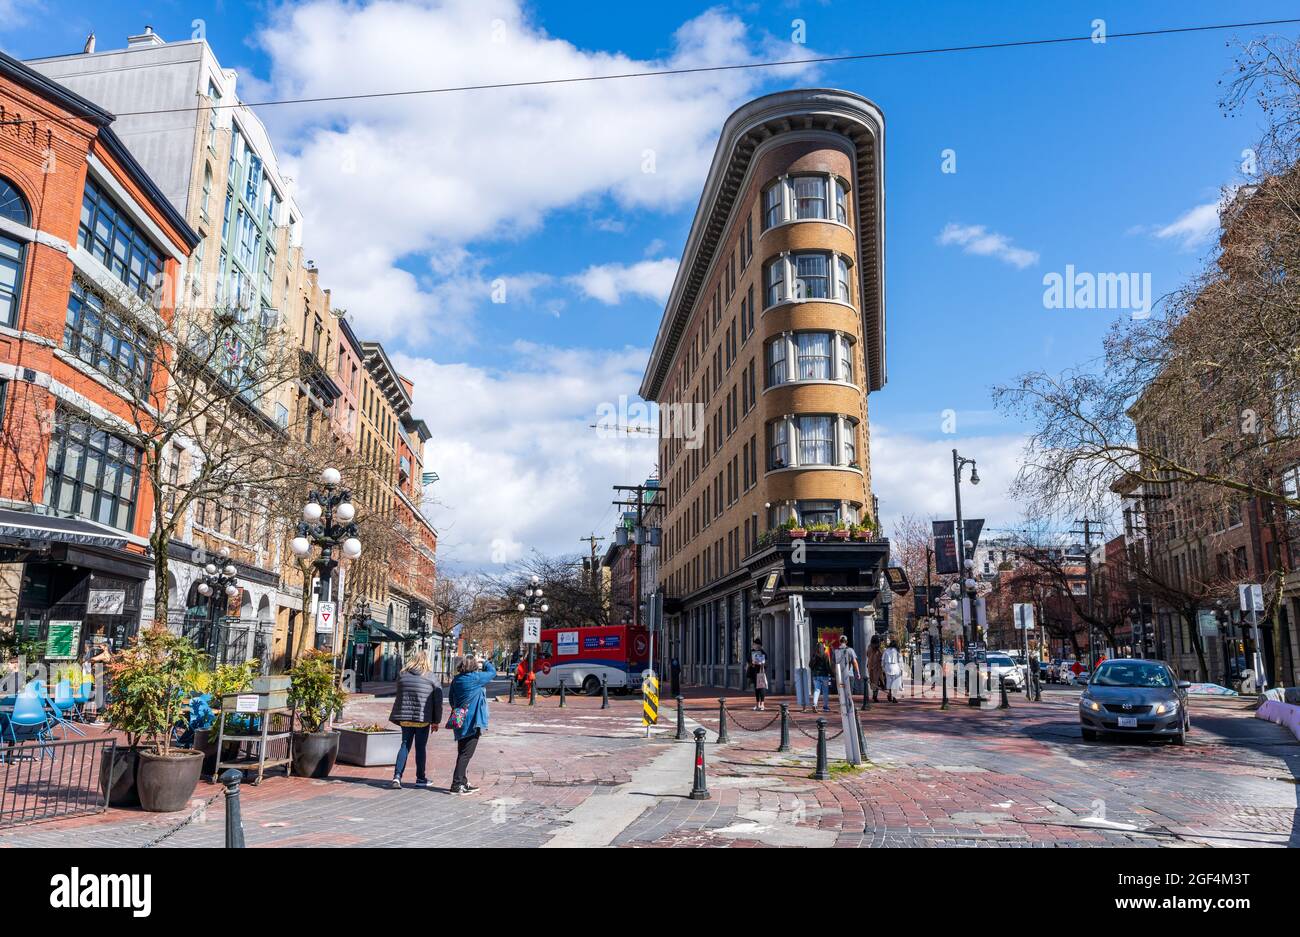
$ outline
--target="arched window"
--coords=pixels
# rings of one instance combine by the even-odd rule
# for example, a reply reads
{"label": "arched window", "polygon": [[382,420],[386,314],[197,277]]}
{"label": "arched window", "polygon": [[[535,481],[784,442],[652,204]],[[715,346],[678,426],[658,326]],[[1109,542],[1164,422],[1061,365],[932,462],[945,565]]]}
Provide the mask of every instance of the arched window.
{"label": "arched window", "polygon": [[[13,325],[16,319],[23,276],[25,243],[0,231],[0,324]],[[14,185],[0,176],[0,217],[25,226],[30,224],[30,214],[26,201]]]}
{"label": "arched window", "polygon": [[30,213],[26,202],[16,187],[5,178],[0,177],[0,217],[26,226],[30,224]]}

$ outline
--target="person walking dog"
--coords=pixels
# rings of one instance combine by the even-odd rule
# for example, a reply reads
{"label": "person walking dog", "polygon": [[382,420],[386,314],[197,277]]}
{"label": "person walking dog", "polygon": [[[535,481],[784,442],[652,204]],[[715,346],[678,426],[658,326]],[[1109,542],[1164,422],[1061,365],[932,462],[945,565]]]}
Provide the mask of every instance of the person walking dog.
{"label": "person walking dog", "polygon": [[401,728],[402,738],[396,758],[391,788],[399,789],[409,753],[414,747],[416,767],[415,787],[421,788],[430,787],[426,772],[427,760],[426,748],[430,730],[437,731],[442,717],[443,693],[433,677],[427,653],[420,650],[399,673],[393,705],[389,720]]}
{"label": "person walking dog", "polygon": [[483,731],[488,727],[489,713],[485,689],[496,674],[495,666],[479,657],[466,655],[460,659],[449,693],[450,715],[447,724],[456,739],[458,751],[450,791],[453,795],[469,795],[477,792],[478,788],[468,783],[467,770]]}

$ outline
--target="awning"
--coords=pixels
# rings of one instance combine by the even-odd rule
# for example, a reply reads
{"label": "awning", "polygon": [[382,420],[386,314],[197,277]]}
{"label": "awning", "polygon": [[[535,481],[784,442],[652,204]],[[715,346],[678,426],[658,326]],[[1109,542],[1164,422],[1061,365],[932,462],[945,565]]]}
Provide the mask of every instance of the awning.
{"label": "awning", "polygon": [[92,547],[119,549],[127,542],[127,537],[112,528],[86,520],[8,509],[0,509],[0,540],[38,542],[43,541]]}
{"label": "awning", "polygon": [[405,642],[409,636],[393,631],[374,619],[370,619],[360,626],[368,632],[370,643],[389,642]]}

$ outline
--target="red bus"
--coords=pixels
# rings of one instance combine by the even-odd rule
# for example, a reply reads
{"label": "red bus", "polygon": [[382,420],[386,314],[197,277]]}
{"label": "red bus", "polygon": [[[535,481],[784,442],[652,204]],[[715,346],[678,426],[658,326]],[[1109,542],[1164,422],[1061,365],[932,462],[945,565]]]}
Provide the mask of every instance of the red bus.
{"label": "red bus", "polygon": [[593,695],[600,692],[602,676],[610,689],[627,690],[640,687],[642,672],[649,668],[650,652],[649,634],[646,628],[621,625],[608,627],[585,626],[543,628],[534,663],[538,690],[558,689],[562,677],[568,689]]}

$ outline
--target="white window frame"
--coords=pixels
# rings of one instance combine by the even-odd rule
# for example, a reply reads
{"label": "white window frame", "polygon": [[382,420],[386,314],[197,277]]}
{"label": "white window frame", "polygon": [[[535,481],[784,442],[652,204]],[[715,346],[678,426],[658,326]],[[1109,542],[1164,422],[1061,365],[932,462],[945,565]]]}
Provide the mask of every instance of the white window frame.
{"label": "white window frame", "polygon": [[[831,250],[801,250],[797,251],[782,251],[765,263],[763,270],[763,286],[764,312],[786,303],[831,302],[853,307],[851,296],[853,289],[852,259],[843,253]],[[830,295],[823,297],[796,297],[791,294],[796,278],[796,257],[820,254],[827,262],[827,287]],[[848,279],[842,282],[838,273],[842,266],[848,273]],[[775,285],[779,287],[778,294],[774,296],[772,290]]]}

